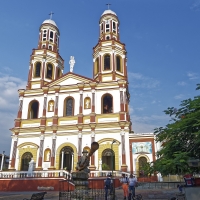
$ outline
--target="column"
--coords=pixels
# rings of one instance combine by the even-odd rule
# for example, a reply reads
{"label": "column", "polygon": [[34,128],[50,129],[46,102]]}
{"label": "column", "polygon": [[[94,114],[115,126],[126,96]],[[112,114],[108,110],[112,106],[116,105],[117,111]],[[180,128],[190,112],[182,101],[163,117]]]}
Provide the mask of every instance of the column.
{"label": "column", "polygon": [[55,105],[53,106],[55,106],[54,110],[53,123],[53,128],[54,126],[57,131],[58,121],[58,109],[59,95],[60,86],[55,86],[54,90],[55,88]]}
{"label": "column", "polygon": [[13,141],[12,156],[11,161],[11,165],[10,170],[17,170],[15,168],[16,154],[17,150],[17,146],[18,136],[17,137],[18,133],[15,133],[15,134],[12,139]]}
{"label": "column", "polygon": [[95,115],[96,117],[95,110],[95,89],[92,89],[92,97],[91,108],[90,121],[91,123],[95,123],[96,122]]}
{"label": "column", "polygon": [[52,143],[51,158],[51,164],[49,169],[51,169],[49,170],[55,169],[55,157],[56,143],[56,137],[57,139],[56,132],[58,131],[54,130],[53,129]]}
{"label": "column", "polygon": [[78,137],[78,161],[82,155],[82,130],[79,130]]}
{"label": "column", "polygon": [[71,167],[71,171],[74,170],[74,153],[72,151],[71,157],[72,155]]}
{"label": "column", "polygon": [[[112,76],[112,80],[116,80],[116,66],[115,62],[116,64],[115,60],[116,60],[115,54],[115,50],[112,50],[112,59],[113,57],[112,61],[113,65]],[[114,47],[114,41],[112,41],[113,45]]]}
{"label": "column", "polygon": [[[89,170],[95,170],[96,169],[95,162],[95,157],[94,153],[91,157],[91,164],[89,168],[91,169]],[[95,131],[92,127],[91,134],[91,143],[95,141]],[[97,163],[97,165],[98,165],[98,164]]]}
{"label": "column", "polygon": [[125,133],[123,128],[121,128],[121,134],[120,132],[121,138],[121,144],[122,150],[121,148],[122,154],[122,163],[121,170],[123,171],[127,171],[126,159],[125,144]]}
{"label": "column", "polygon": [[42,163],[43,153],[44,139],[44,131],[41,131],[40,142],[39,151],[38,166],[36,169],[37,170],[42,170]]}
{"label": "column", "polygon": [[79,109],[78,120],[78,124],[82,124],[83,122],[83,89],[84,85],[82,84],[78,84],[79,89],[80,91],[79,90],[80,95],[79,102]]}
{"label": "column", "polygon": [[64,158],[64,151],[62,151],[61,164],[61,170],[63,170],[63,166]]}
{"label": "column", "polygon": [[[42,62],[42,74],[41,83],[41,87],[45,86],[44,85],[45,72],[46,60],[47,59],[43,59]],[[48,48],[47,45],[46,48]]]}

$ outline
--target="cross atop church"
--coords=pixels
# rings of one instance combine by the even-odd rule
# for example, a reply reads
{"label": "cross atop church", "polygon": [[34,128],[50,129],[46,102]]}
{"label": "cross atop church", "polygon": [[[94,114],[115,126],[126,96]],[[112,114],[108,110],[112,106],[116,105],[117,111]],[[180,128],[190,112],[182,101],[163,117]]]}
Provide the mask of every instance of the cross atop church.
{"label": "cross atop church", "polygon": [[108,3],[106,5],[108,6],[108,11],[110,9],[109,6],[112,4]]}
{"label": "cross atop church", "polygon": [[51,20],[54,13],[51,11],[52,12],[48,15],[50,15],[50,18]]}

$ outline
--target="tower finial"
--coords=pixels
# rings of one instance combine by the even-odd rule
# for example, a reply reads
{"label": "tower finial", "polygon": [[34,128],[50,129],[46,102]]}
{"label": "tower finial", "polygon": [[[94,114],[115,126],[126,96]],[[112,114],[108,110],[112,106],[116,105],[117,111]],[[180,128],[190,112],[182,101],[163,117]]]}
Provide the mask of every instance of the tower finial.
{"label": "tower finial", "polygon": [[51,20],[54,13],[51,11],[52,12],[48,15],[50,15],[50,18]]}
{"label": "tower finial", "polygon": [[106,5],[108,6],[108,11],[110,9],[109,6],[112,4],[108,3]]}

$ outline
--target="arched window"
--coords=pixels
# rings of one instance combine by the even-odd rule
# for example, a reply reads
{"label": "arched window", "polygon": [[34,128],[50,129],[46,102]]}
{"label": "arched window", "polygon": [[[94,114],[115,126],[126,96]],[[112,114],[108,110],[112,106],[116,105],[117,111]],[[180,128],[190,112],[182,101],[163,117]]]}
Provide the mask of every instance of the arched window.
{"label": "arched window", "polygon": [[102,113],[113,113],[113,99],[111,95],[109,94],[107,94],[103,96],[102,101],[103,108],[102,109]]}
{"label": "arched window", "polygon": [[121,57],[120,56],[116,56],[116,63],[117,71],[118,71],[122,72],[121,61]]}
{"label": "arched window", "polygon": [[71,97],[70,97],[66,99],[65,102],[65,111],[64,116],[73,116],[74,114],[74,99]]}
{"label": "arched window", "polygon": [[109,56],[108,54],[104,56],[104,70],[110,70],[110,54]]}
{"label": "arched window", "polygon": [[139,176],[143,176],[144,174],[143,167],[144,169],[144,167],[147,163],[147,159],[144,157],[140,157],[139,160]]}
{"label": "arched window", "polygon": [[116,24],[117,23],[113,22],[113,32],[116,33]]}
{"label": "arched window", "polygon": [[105,149],[102,153],[102,166],[103,170],[115,170],[115,154],[113,150],[109,149]]}
{"label": "arched window", "polygon": [[99,73],[99,58],[97,58],[95,62],[95,69],[94,72],[95,70],[95,75]]}
{"label": "arched window", "polygon": [[50,42],[53,42],[53,31],[50,31]]}
{"label": "arched window", "polygon": [[21,160],[21,171],[28,171],[29,166],[29,162],[30,162],[32,157],[33,157],[32,153],[28,152],[27,152],[23,154]]}
{"label": "arched window", "polygon": [[43,33],[43,41],[46,41],[47,37],[47,30],[44,30]]}
{"label": "arched window", "polygon": [[60,152],[60,166],[61,170],[62,168],[70,172],[74,167],[74,163],[73,162],[74,160],[73,155],[74,157],[74,152],[72,148],[73,147],[67,146],[66,146],[62,148]]}
{"label": "arched window", "polygon": [[106,32],[109,32],[110,30],[109,21],[107,21],[106,24]]}
{"label": "arched window", "polygon": [[111,38],[108,36],[107,35],[106,40],[109,40]]}
{"label": "arched window", "polygon": [[46,78],[51,79],[52,79],[53,72],[53,68],[52,64],[48,63],[47,66],[46,74]]}
{"label": "arched window", "polygon": [[30,119],[34,119],[38,118],[39,106],[39,105],[38,101],[34,100],[35,101],[30,102],[29,106],[29,110],[28,117]]}
{"label": "arched window", "polygon": [[101,33],[103,33],[103,22],[101,25]]}
{"label": "arched window", "polygon": [[41,75],[40,76],[41,68],[41,63],[39,62],[37,62],[35,66],[35,77],[40,77]]}

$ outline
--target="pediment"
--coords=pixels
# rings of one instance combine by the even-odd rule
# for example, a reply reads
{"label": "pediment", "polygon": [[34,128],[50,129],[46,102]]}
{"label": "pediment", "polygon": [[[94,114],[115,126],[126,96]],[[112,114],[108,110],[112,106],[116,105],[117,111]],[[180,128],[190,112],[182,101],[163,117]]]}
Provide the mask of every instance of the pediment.
{"label": "pediment", "polygon": [[58,85],[62,86],[67,85],[74,85],[80,83],[86,83],[93,82],[94,80],[80,75],[70,72],[68,72],[68,73],[64,75],[58,79],[51,82],[46,85],[47,86],[51,87],[54,86]]}

